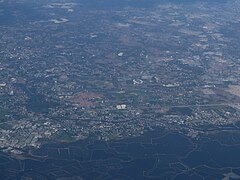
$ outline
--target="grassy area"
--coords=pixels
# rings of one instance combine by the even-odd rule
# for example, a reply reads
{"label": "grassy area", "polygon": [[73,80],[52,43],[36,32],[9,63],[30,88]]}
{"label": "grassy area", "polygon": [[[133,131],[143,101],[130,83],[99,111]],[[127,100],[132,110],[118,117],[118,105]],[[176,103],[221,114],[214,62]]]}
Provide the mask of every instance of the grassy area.
{"label": "grassy area", "polygon": [[9,97],[9,95],[0,95],[0,101],[3,100],[7,100]]}
{"label": "grassy area", "polygon": [[9,119],[5,116],[9,114],[9,111],[5,109],[1,108],[0,109],[0,122],[4,122],[8,120]]}
{"label": "grassy area", "polygon": [[61,131],[56,134],[55,135],[53,138],[55,141],[62,142],[66,142],[66,143],[75,141],[75,139],[72,135],[65,131]]}
{"label": "grassy area", "polygon": [[11,130],[12,129],[12,125],[11,125],[7,123],[3,123],[1,124],[0,125],[0,129],[7,130]]}

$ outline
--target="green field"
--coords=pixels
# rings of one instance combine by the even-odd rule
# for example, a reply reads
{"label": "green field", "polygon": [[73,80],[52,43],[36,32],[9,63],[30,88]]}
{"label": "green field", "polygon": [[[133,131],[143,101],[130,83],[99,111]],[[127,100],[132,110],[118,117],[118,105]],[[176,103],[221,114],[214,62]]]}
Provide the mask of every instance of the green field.
{"label": "green field", "polygon": [[61,142],[66,142],[66,143],[75,141],[75,139],[72,135],[67,132],[63,131],[59,132],[58,133],[54,135],[53,139],[56,141]]}

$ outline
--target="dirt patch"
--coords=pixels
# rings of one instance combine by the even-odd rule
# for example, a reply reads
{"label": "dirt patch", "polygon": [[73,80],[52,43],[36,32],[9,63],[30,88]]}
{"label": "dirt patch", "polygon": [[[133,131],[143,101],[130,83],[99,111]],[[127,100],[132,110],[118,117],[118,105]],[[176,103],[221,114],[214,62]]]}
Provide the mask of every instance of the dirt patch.
{"label": "dirt patch", "polygon": [[98,105],[99,100],[105,98],[100,94],[92,92],[80,92],[76,94],[71,98],[71,102],[78,105],[78,106],[83,107],[89,108],[94,107],[97,105]]}

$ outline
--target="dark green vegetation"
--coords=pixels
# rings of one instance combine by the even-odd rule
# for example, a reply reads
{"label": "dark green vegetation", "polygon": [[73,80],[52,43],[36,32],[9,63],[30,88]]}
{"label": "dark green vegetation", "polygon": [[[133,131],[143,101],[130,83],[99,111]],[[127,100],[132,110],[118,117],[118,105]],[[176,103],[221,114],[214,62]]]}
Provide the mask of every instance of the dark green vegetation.
{"label": "dark green vegetation", "polygon": [[[96,178],[103,179],[116,179],[120,178],[127,179],[131,177],[131,179],[172,179],[176,180],[187,179],[223,179],[227,173],[234,172],[237,177],[240,171],[239,163],[240,159],[237,155],[240,150],[240,146],[231,143],[240,143],[240,132],[231,134],[236,137],[234,142],[229,142],[226,147],[225,141],[230,137],[219,132],[211,140],[203,138],[195,141],[183,135],[172,133],[168,133],[162,129],[157,129],[153,131],[146,133],[142,136],[123,140],[110,141],[108,142],[89,139],[73,143],[47,144],[33,152],[33,156],[38,157],[39,161],[31,159],[25,160],[20,160],[20,163],[16,163],[14,159],[9,159],[0,153],[0,169],[1,175],[5,175],[5,177],[16,177],[21,178],[25,177],[32,178],[41,178],[56,179],[62,177],[68,178],[73,177],[77,178],[90,179]],[[25,165],[24,171],[17,170],[21,164]],[[15,171],[8,170],[14,163],[19,164],[14,166]],[[60,137],[66,138],[66,134],[61,134]],[[41,156],[45,160],[41,162]]]}
{"label": "dark green vegetation", "polygon": [[234,124],[239,128],[240,128],[240,121],[239,121]]}

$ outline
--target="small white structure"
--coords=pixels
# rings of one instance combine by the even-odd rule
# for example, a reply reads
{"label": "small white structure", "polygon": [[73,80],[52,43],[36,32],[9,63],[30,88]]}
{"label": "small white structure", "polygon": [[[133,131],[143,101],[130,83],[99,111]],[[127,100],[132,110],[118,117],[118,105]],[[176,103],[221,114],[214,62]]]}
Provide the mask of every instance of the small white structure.
{"label": "small white structure", "polygon": [[121,53],[118,53],[118,57],[122,57],[123,56],[123,52],[119,52]]}
{"label": "small white structure", "polygon": [[116,108],[120,110],[126,109],[126,105],[124,104],[120,104],[122,105],[117,105]]}
{"label": "small white structure", "polygon": [[178,83],[174,83],[172,84],[166,84],[168,85],[164,84],[162,85],[165,87],[171,88],[174,87],[179,87],[181,85]]}
{"label": "small white structure", "polygon": [[144,82],[140,79],[136,79],[136,81],[134,78],[133,82],[134,86],[136,84],[142,84]]}
{"label": "small white structure", "polygon": [[9,95],[14,95],[14,91],[12,89],[9,93]]}
{"label": "small white structure", "polygon": [[5,83],[0,83],[0,87],[4,87],[8,84]]}

